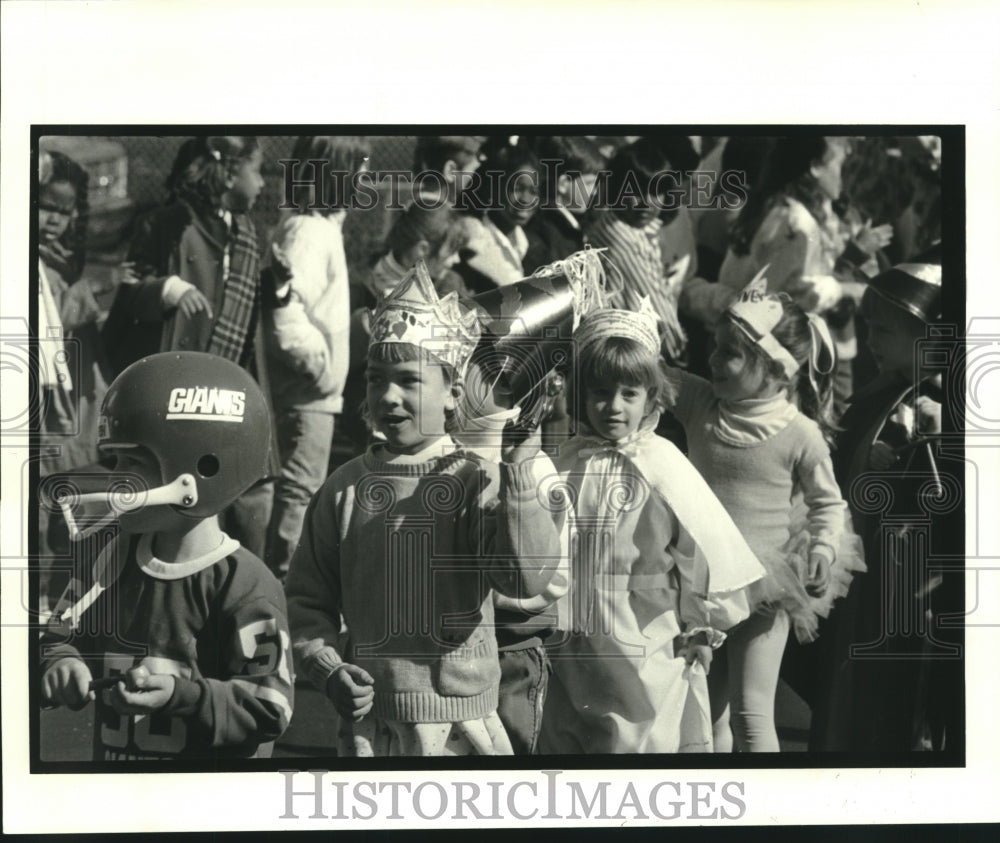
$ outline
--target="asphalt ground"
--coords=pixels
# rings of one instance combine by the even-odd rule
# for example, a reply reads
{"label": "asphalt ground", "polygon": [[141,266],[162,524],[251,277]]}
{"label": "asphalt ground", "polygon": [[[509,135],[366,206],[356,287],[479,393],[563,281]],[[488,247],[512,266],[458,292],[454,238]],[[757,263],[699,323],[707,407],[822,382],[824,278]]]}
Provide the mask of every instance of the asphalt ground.
{"label": "asphalt ground", "polygon": [[[301,680],[296,684],[294,713],[290,726],[275,745],[273,757],[302,758],[335,756],[336,717],[331,704],[309,684]],[[89,761],[92,757],[93,705],[79,712],[63,708],[42,711],[40,718],[40,761]],[[776,699],[775,715],[782,752],[804,752],[806,748],[810,713],[808,707],[785,682],[780,682]]]}

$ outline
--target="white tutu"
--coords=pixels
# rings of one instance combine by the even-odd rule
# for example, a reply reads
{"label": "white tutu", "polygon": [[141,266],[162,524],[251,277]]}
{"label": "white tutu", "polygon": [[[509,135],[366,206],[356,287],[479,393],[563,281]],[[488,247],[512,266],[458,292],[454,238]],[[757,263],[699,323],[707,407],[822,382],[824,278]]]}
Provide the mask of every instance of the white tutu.
{"label": "white tutu", "polygon": [[847,595],[855,573],[866,571],[862,542],[853,529],[849,511],[845,513],[845,523],[838,542],[835,559],[831,566],[829,586],[822,597],[811,597],[805,587],[808,577],[808,558],[811,539],[807,521],[807,508],[803,502],[792,509],[790,539],[780,548],[771,553],[763,552],[757,556],[767,572],[765,577],[750,587],[751,600],[761,610],[783,607],[790,616],[798,642],[807,643],[816,639],[819,619],[828,617],[835,601]]}

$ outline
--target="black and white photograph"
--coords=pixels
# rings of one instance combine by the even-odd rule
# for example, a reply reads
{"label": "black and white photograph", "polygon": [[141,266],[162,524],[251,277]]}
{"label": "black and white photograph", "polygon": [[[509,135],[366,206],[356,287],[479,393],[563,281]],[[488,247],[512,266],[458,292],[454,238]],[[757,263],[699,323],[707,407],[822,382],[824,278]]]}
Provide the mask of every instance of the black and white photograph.
{"label": "black and white photograph", "polygon": [[[21,98],[5,109],[3,174],[4,562],[4,805],[13,831],[316,830],[416,827],[633,826],[993,821],[997,742],[987,712],[998,691],[990,665],[999,621],[992,508],[997,463],[996,302],[988,283],[997,211],[982,199],[997,182],[996,121],[906,89],[912,107],[804,109],[703,103],[692,89],[686,111],[636,89],[631,108],[600,108],[610,84],[550,113],[535,69],[522,108],[483,109],[493,85],[470,85],[458,103],[376,107],[356,90],[344,110],[303,91],[280,104],[248,90],[214,116],[204,84],[186,103],[40,107]],[[158,786],[246,805],[144,820]],[[49,785],[88,821],[28,812],[18,798]],[[121,782],[130,803],[112,823],[93,803],[101,781]],[[971,792],[963,811],[930,793]],[[373,87],[406,97],[381,67]]]}

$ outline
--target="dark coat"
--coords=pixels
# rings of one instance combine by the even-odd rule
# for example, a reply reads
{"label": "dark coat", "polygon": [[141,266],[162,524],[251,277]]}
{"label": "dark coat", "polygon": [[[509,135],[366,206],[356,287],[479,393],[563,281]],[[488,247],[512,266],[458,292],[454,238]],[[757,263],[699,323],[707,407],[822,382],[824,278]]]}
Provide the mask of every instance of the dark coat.
{"label": "dark coat", "polygon": [[[141,280],[135,285],[120,285],[103,330],[108,356],[116,374],[143,356],[167,350],[207,351],[213,322],[201,314],[190,320],[182,317],[175,308],[165,312],[162,305],[163,289],[167,279],[174,274],[197,287],[211,304],[214,315],[220,313],[224,286],[222,281],[226,228],[222,219],[208,219],[198,214],[186,202],[178,201],[155,211],[142,222],[130,248],[129,256]],[[246,339],[253,349],[246,368],[258,382],[270,407],[271,395],[267,372],[261,314],[259,309]],[[279,467],[272,412],[272,473],[276,474]],[[253,226],[247,215],[235,215],[241,226]]]}
{"label": "dark coat", "polygon": [[548,209],[540,208],[524,227],[529,245],[527,252],[522,260],[525,275],[530,275],[542,266],[564,259],[583,249],[586,241],[585,235],[581,229],[573,227],[570,221],[559,209],[553,208]]}
{"label": "dark coat", "polygon": [[[834,453],[834,466],[857,531],[864,544],[867,573],[856,577],[846,598],[836,605],[828,622],[821,625],[819,642],[807,648],[817,669],[810,742],[810,750],[897,753],[910,752],[931,736],[938,744],[944,719],[953,719],[956,701],[961,701],[961,682],[952,682],[953,667],[961,674],[960,652],[936,624],[937,616],[957,609],[949,605],[957,583],[955,576],[935,574],[930,562],[936,555],[956,553],[953,516],[941,502],[929,499],[932,478],[939,477],[945,489],[962,489],[965,464],[938,448],[933,440],[909,439],[906,431],[889,419],[899,406],[912,401],[913,387],[900,379],[881,377],[853,397],[843,418]],[[875,472],[867,466],[873,442],[881,441],[899,450],[899,462],[889,470]],[[942,398],[925,382],[919,392],[937,400]],[[955,493],[946,491],[943,500]]]}

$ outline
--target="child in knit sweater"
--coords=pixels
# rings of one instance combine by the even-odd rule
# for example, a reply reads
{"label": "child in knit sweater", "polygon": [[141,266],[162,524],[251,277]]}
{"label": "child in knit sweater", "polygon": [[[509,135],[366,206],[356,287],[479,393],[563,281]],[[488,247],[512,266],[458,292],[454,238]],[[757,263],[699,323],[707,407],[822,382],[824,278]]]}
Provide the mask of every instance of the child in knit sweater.
{"label": "child in knit sweater", "polygon": [[581,396],[578,434],[561,448],[555,461],[575,509],[571,587],[561,614],[566,638],[549,646],[553,675],[543,717],[540,751],[544,754],[711,752],[712,734],[706,678],[713,654],[728,630],[750,614],[745,588],[763,574],[760,564],[704,482],[673,445],[654,432],[669,389],[659,361],[660,341],[655,312],[644,299],[642,311],[599,310],[586,317],[575,335]]}
{"label": "child in knit sweater", "polygon": [[439,300],[422,263],[412,274],[381,302],[374,317],[368,354],[367,403],[373,425],[386,438],[335,472],[311,502],[286,585],[294,649],[300,669],[330,697],[341,718],[340,754],[360,756],[511,754],[511,744],[496,713],[500,672],[493,623],[493,588],[518,598],[536,596],[546,588],[559,558],[559,536],[550,514],[538,502],[531,462],[538,449],[538,433],[516,442],[505,435],[502,463],[489,462],[459,451],[446,430],[461,391],[459,377],[477,334],[476,314],[462,314],[454,294]]}
{"label": "child in knit sweater", "polygon": [[[767,280],[759,275],[727,310],[715,333],[716,348],[710,358],[712,383],[677,370],[669,370],[677,394],[670,408],[686,430],[690,457],[766,569],[768,575],[750,589],[755,613],[730,634],[710,682],[715,723],[715,751],[731,751],[734,736],[738,751],[764,752],[780,750],[774,724],[774,701],[780,666],[791,622],[800,640],[809,640],[816,634],[817,616],[827,614],[833,599],[846,593],[853,571],[864,567],[842,541],[854,534],[844,530],[846,507],[838,487],[822,425],[827,424],[832,399],[831,382],[837,356],[823,319],[806,313],[785,295],[767,295]],[[732,735],[728,726],[732,707]]]}

